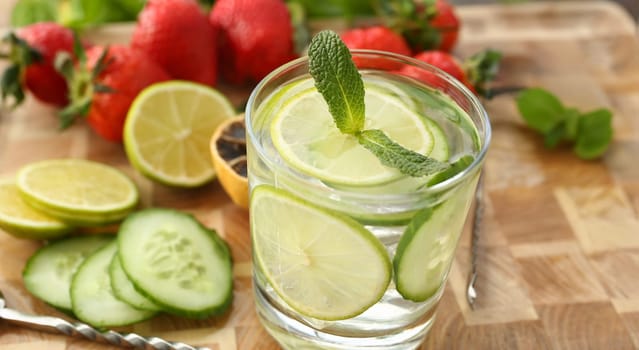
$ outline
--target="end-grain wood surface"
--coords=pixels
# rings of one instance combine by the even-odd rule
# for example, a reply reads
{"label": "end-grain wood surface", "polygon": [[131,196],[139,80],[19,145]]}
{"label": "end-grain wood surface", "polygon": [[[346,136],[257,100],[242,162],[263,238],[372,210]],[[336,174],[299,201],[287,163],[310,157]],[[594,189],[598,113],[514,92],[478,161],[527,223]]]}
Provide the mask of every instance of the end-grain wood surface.
{"label": "end-grain wood surface", "polygon": [[[475,311],[465,303],[465,286],[469,263],[469,231],[465,231],[433,329],[421,349],[639,349],[639,43],[634,22],[621,8],[609,2],[565,2],[506,6],[502,5],[461,6],[458,10],[464,25],[457,54],[462,57],[488,47],[503,51],[504,57],[498,84],[506,85],[542,86],[558,94],[566,104],[584,110],[600,107],[610,108],[614,113],[614,144],[600,161],[580,161],[568,149],[546,150],[540,138],[523,125],[516,111],[512,95],[503,95],[485,103],[494,127],[493,139],[486,165],[486,207],[480,243],[478,294]],[[12,112],[0,111],[0,177],[12,177],[21,165],[48,158],[77,157],[100,161],[118,167],[128,174],[140,185],[143,206],[167,206],[194,213],[203,223],[218,230],[230,244],[234,261],[234,305],[221,317],[197,321],[163,315],[123,330],[224,350],[279,349],[260,325],[253,308],[248,217],[247,212],[233,205],[217,183],[193,190],[176,190],[150,182],[131,169],[121,146],[103,141],[82,123],[60,133],[52,110],[29,98],[24,106]],[[0,232],[0,286],[10,307],[34,314],[65,316],[30,296],[24,287],[20,276],[26,260],[41,244],[37,242],[19,240]],[[0,321],[0,349],[108,349],[112,347],[16,327]],[[86,33],[98,42],[127,42],[132,25],[114,25]],[[227,91],[239,105],[245,97],[245,91]],[[341,28],[335,22],[323,25]]]}

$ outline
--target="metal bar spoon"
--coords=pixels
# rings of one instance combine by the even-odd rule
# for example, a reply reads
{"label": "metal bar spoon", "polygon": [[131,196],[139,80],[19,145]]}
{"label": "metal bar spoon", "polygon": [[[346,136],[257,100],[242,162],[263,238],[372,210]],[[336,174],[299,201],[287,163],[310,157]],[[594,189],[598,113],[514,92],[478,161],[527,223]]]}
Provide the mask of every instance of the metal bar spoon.
{"label": "metal bar spoon", "polygon": [[37,330],[53,333],[60,333],[68,336],[122,347],[161,350],[210,350],[207,348],[199,347],[195,347],[179,342],[171,342],[155,337],[146,338],[134,333],[124,334],[109,330],[102,332],[86,324],[80,323],[72,323],[58,317],[28,315],[6,307],[6,303],[2,293],[0,290],[0,318],[17,325]]}
{"label": "metal bar spoon", "polygon": [[477,278],[477,266],[478,244],[480,232],[481,222],[483,218],[483,181],[484,176],[482,172],[479,179],[475,195],[475,208],[473,216],[473,221],[471,231],[471,269],[468,280],[466,295],[467,301],[472,310],[474,309],[476,298],[477,300],[477,292],[475,286]]}

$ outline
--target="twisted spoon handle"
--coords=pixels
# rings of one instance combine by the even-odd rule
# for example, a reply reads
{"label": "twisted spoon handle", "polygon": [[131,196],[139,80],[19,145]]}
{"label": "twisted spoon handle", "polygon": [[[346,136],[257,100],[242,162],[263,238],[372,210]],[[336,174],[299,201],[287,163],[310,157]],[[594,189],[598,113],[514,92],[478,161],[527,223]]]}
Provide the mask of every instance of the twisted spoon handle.
{"label": "twisted spoon handle", "polygon": [[4,319],[15,324],[38,330],[56,333],[60,333],[77,338],[124,347],[145,349],[152,350],[208,350],[208,348],[201,348],[195,347],[179,342],[171,342],[155,337],[146,338],[134,333],[124,334],[109,330],[110,331],[101,332],[90,326],[82,323],[71,323],[60,318],[45,316],[36,316],[24,314],[14,310],[5,308],[0,308],[0,319]]}
{"label": "twisted spoon handle", "polygon": [[474,309],[475,303],[477,296],[475,285],[477,278],[477,258],[481,224],[483,217],[483,190],[484,174],[481,173],[475,195],[476,206],[473,217],[473,221],[471,231],[471,270],[468,281],[467,288],[467,300],[471,308]]}

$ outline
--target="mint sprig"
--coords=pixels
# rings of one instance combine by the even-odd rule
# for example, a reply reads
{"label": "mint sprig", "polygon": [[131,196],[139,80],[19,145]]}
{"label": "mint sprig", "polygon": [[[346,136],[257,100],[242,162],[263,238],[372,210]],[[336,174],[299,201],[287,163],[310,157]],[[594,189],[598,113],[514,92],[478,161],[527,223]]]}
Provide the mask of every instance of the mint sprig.
{"label": "mint sprig", "polygon": [[324,30],[315,35],[311,41],[309,48],[309,71],[315,82],[315,86],[327,103],[329,110],[338,129],[343,133],[356,137],[359,143],[375,155],[383,165],[396,168],[406,175],[417,177],[430,175],[450,168],[451,164],[433,159],[405,148],[391,139],[382,130],[364,130],[365,114],[364,98],[365,94],[363,81],[353,61],[349,50],[338,35],[334,31]]}
{"label": "mint sprig", "polygon": [[343,134],[355,134],[363,129],[365,120],[364,87],[362,79],[356,67],[352,61],[352,57],[348,48],[337,34],[331,31],[322,31],[312,39],[309,49],[309,64],[310,74],[314,78],[316,87],[328,104],[329,110],[334,119],[336,125]]}
{"label": "mint sprig", "polygon": [[555,95],[541,88],[529,88],[521,92],[516,100],[518,110],[529,127],[544,135],[544,145],[549,148],[554,148],[562,143],[573,144],[573,149],[577,156],[583,159],[594,159],[604,154],[612,140],[612,112],[606,109],[598,109],[594,111],[583,113],[576,108],[566,107]]}
{"label": "mint sprig", "polygon": [[442,171],[451,168],[450,164],[433,159],[405,148],[395,142],[391,139],[381,130],[374,129],[370,130],[364,130],[357,134],[359,143],[379,158],[382,164],[398,169],[403,173],[411,176],[418,177]]}

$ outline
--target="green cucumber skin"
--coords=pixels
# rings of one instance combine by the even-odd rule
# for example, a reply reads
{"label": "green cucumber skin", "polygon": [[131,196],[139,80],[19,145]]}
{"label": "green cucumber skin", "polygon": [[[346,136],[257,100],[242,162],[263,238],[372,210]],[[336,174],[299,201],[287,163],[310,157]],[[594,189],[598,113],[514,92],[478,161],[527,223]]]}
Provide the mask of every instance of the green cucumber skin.
{"label": "green cucumber skin", "polygon": [[402,284],[399,279],[400,267],[402,263],[402,259],[400,259],[403,255],[405,250],[420,231],[419,232],[420,227],[428,221],[433,215],[434,208],[426,208],[417,212],[406,228],[398,244],[393,262],[393,277],[394,275],[397,291],[406,299],[416,302],[420,302],[424,301],[434,294],[439,288],[439,286],[434,286],[434,288],[418,295],[410,293],[404,289]]}
{"label": "green cucumber skin", "polygon": [[[109,265],[109,274],[111,282],[111,286],[114,296],[120,300],[130,305],[135,308],[145,310],[158,312],[162,311],[160,307],[154,304],[149,300],[145,298],[140,293],[130,281],[123,270],[122,270],[119,258],[119,254],[115,253],[113,259]],[[119,274],[124,274],[127,279],[124,283],[130,283],[131,287],[124,285],[119,285],[117,281],[118,276],[122,276]],[[120,288],[124,288],[127,289],[132,288],[139,294],[132,297],[128,296],[126,291],[121,290]],[[142,298],[147,300],[138,300]]]}
{"label": "green cucumber skin", "polygon": [[[126,326],[145,321],[155,316],[158,312],[137,309],[121,301],[114,296],[112,291],[109,292],[111,298],[118,301],[120,305],[125,306],[128,312],[130,311],[136,317],[117,317],[117,321],[113,317],[109,321],[105,320],[104,312],[98,316],[101,320],[96,319],[94,314],[87,314],[84,308],[86,304],[82,303],[79,299],[82,294],[84,286],[84,270],[95,269],[95,265],[100,264],[104,265],[98,274],[91,273],[92,282],[99,281],[100,273],[104,273],[105,278],[110,279],[108,272],[108,267],[114,255],[117,254],[117,242],[114,240],[92,253],[78,268],[72,280],[70,291],[74,315],[80,320],[95,327],[107,327]],[[93,300],[101,304],[110,300]],[[108,312],[114,310],[102,310]]]}
{"label": "green cucumber skin", "polygon": [[[214,249],[227,263],[228,285],[223,302],[217,305],[212,305],[206,308],[195,310],[187,310],[162,300],[154,295],[153,291],[146,290],[138,278],[132,274],[127,270],[125,258],[121,254],[117,254],[124,271],[127,275],[137,291],[143,296],[159,306],[164,312],[178,316],[196,319],[203,319],[222,314],[227,311],[232,304],[233,298],[233,288],[232,261],[229,245],[213,230],[208,228],[201,223],[191,214],[186,213],[171,209],[161,208],[150,208],[139,211],[128,216],[123,222],[120,227],[118,238],[118,244],[121,253],[125,244],[125,236],[128,231],[128,226],[134,221],[139,219],[144,219],[144,216],[163,215],[177,215],[183,217],[187,217],[195,223],[199,230],[207,235],[214,247]],[[163,286],[156,286],[160,288]]]}
{"label": "green cucumber skin", "polygon": [[[67,314],[73,315],[71,301],[69,295],[69,304],[65,305],[55,302],[51,302],[47,296],[40,292],[36,285],[30,281],[30,276],[35,273],[34,269],[37,269],[41,259],[46,259],[50,260],[56,257],[57,254],[53,256],[47,257],[48,254],[55,253],[58,248],[62,251],[69,250],[75,252],[79,251],[76,246],[81,246],[87,250],[82,253],[86,254],[83,258],[83,260],[92,253],[106,245],[116,237],[112,234],[98,234],[100,235],[71,236],[56,240],[38,249],[27,261],[25,267],[22,272],[23,283],[28,291],[39,299]],[[80,265],[79,263],[74,270],[70,274],[69,280],[62,282],[67,286],[66,290],[70,289],[72,276]],[[46,287],[53,287],[49,285]]]}

